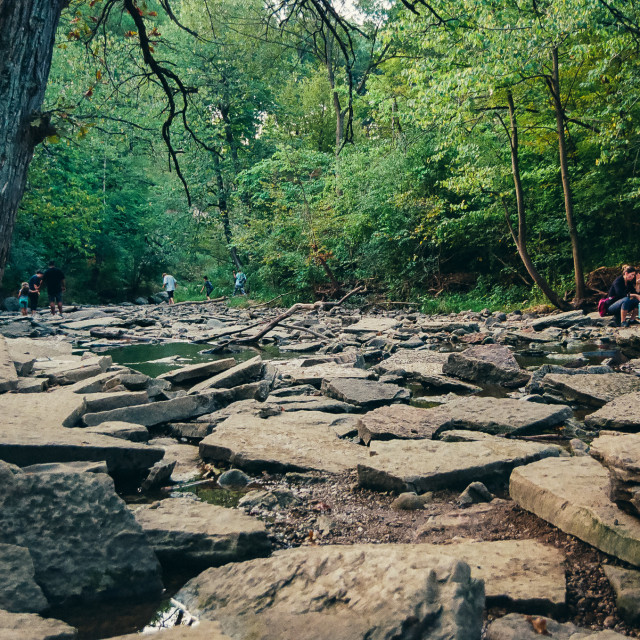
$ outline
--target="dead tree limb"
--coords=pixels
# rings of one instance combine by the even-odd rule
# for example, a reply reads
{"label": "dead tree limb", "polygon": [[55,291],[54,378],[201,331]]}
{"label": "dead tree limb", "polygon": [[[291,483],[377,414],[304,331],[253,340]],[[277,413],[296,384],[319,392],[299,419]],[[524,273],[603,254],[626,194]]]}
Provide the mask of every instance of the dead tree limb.
{"label": "dead tree limb", "polygon": [[301,311],[328,310],[332,310],[344,303],[350,297],[364,289],[362,285],[348,293],[336,302],[327,302],[321,301],[311,304],[299,303],[295,304],[286,311],[267,324],[267,326],[256,334],[248,337],[234,340],[238,343],[254,343],[258,341],[283,321],[287,318]]}
{"label": "dead tree limb", "polygon": [[302,326],[297,325],[281,324],[280,326],[284,328],[305,332],[317,337],[323,341],[327,343],[329,339],[324,335]]}

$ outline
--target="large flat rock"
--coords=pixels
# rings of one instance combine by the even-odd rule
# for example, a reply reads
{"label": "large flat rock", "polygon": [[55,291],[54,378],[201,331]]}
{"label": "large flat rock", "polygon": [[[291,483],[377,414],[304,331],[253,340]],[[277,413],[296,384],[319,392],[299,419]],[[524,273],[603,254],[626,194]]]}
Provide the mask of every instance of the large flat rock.
{"label": "large flat rock", "polygon": [[323,393],[338,400],[366,409],[372,409],[387,404],[399,402],[409,402],[411,393],[406,389],[394,384],[384,383],[371,380],[364,380],[344,378],[338,378],[334,380],[323,380],[322,387]]}
{"label": "large flat rock", "polygon": [[40,463],[106,460],[111,475],[137,473],[149,468],[163,456],[163,451],[146,445],[98,434],[86,433],[83,429],[67,428],[63,425],[69,420],[76,420],[84,408],[84,397],[58,388],[54,392],[30,395],[27,403],[21,394],[6,394],[0,397],[0,459],[22,467]]}
{"label": "large flat rock", "polygon": [[591,324],[591,318],[584,314],[583,310],[575,310],[562,313],[551,314],[539,319],[535,320],[531,323],[531,327],[536,331],[542,331],[552,327],[563,328],[568,328],[576,325]]}
{"label": "large flat rock", "polygon": [[606,373],[602,374],[546,374],[542,380],[543,390],[561,395],[565,400],[570,402],[574,401],[584,404],[600,407],[620,396],[634,392],[640,391],[640,378],[636,376],[622,373]]}
{"label": "large flat rock", "polygon": [[485,584],[485,592],[488,606],[516,606],[521,610],[532,612],[549,614],[560,611],[566,602],[565,557],[563,553],[554,547],[548,546],[533,540],[503,540],[486,542],[455,542],[451,544],[439,545],[425,544],[415,545],[416,554],[441,552],[466,562],[471,569],[472,577],[482,579]]}
{"label": "large flat rock", "polygon": [[487,384],[494,384],[510,388],[524,386],[528,381],[531,375],[526,371],[521,369],[513,354],[507,347],[497,344],[488,344],[469,347],[461,352],[450,354],[443,366],[443,373],[472,382]]}
{"label": "large flat rock", "polygon": [[358,464],[358,481],[361,486],[375,490],[400,492],[413,491],[420,493],[441,488],[463,488],[473,481],[489,481],[507,478],[514,467],[525,465],[549,456],[559,457],[561,451],[560,447],[487,436],[480,441],[470,442],[444,442],[429,440],[393,440],[386,442],[373,441],[370,446],[371,456],[364,462]]}
{"label": "large flat rock", "polygon": [[399,320],[393,318],[379,317],[369,317],[360,319],[357,323],[342,328],[343,333],[379,333],[400,327],[401,323]]}
{"label": "large flat rock", "polygon": [[13,612],[39,613],[48,608],[49,604],[40,587],[35,581],[35,571],[32,558],[27,548],[8,544],[0,544],[0,610]]}
{"label": "large flat rock", "polygon": [[338,436],[345,428],[355,430],[357,418],[349,415],[343,416],[309,411],[302,413],[286,413],[264,419],[248,415],[234,415],[218,425],[215,431],[200,442],[200,455],[205,459],[224,461],[252,473],[258,473],[264,470],[276,472],[318,470],[336,473],[355,468],[357,464],[369,457],[368,449],[348,441],[341,440]]}
{"label": "large flat rock", "polygon": [[6,340],[4,336],[0,335],[0,393],[17,389],[18,383],[18,377],[13,360],[8,348]]}
{"label": "large flat rock", "polygon": [[378,408],[361,416],[358,421],[358,433],[362,441],[367,445],[373,440],[387,440],[396,438],[405,439],[411,439],[432,438],[441,428],[448,418],[443,413],[429,409],[425,409],[402,404],[395,404]]}
{"label": "large flat rock", "polygon": [[133,511],[136,519],[143,529],[150,544],[163,564],[178,566],[195,566],[202,569],[269,555],[272,547],[264,524],[241,511],[187,499],[173,498],[148,505],[137,506]]}
{"label": "large flat rock", "polygon": [[458,393],[474,393],[480,391],[480,387],[442,374],[443,365],[449,357],[449,353],[442,353],[424,349],[415,350],[401,349],[376,366],[374,370],[384,373],[399,374],[420,382],[427,388],[445,391],[452,391]]}
{"label": "large flat rock", "polygon": [[358,431],[362,440],[367,444],[372,440],[388,440],[394,438],[414,439],[438,437],[445,430],[469,429],[492,434],[527,435],[540,433],[561,423],[573,415],[569,407],[558,405],[550,405],[503,398],[475,397],[455,399],[442,406],[426,409],[396,405],[376,409],[362,416],[358,425]]}
{"label": "large flat rock", "polygon": [[615,556],[633,565],[640,566],[640,520],[621,511],[610,499],[608,494],[609,474],[603,466],[591,457],[585,456],[542,460],[532,464],[514,469],[510,479],[510,495],[518,505],[542,518],[568,534],[575,536],[608,554]]}
{"label": "large flat rock", "polygon": [[596,430],[604,429],[631,432],[636,432],[640,431],[640,391],[618,396],[585,418],[585,424],[590,428]]}
{"label": "large flat rock", "polygon": [[620,434],[616,432],[610,433],[603,432],[600,436],[592,441],[590,451],[591,455],[604,465],[608,469],[610,478],[609,497],[617,504],[624,507],[633,514],[640,515],[640,434]]}
{"label": "large flat rock", "polygon": [[66,340],[49,339],[15,338],[6,340],[9,351],[12,358],[22,358],[27,356],[31,358],[56,359],[62,356],[70,356],[72,352],[72,343]]}
{"label": "large flat rock", "polygon": [[0,610],[0,640],[76,640],[77,636],[76,629],[61,621],[50,618],[44,618],[32,613],[16,613]]}
{"label": "large flat rock", "polygon": [[191,387],[189,394],[196,394],[211,389],[227,389],[241,385],[247,384],[256,380],[260,377],[264,366],[261,356],[257,356],[246,361],[224,370],[209,378]]}
{"label": "large flat rock", "polygon": [[381,640],[385,638],[427,637],[431,640],[480,640],[484,592],[482,582],[472,578],[467,564],[440,553],[431,555],[400,545],[351,545],[339,546],[304,547],[277,552],[271,557],[207,570],[188,583],[175,597],[193,614],[203,619],[219,621],[223,631],[236,640],[255,638],[262,640]]}
{"label": "large flat rock", "polygon": [[334,380],[338,378],[371,379],[376,377],[375,372],[357,368],[352,364],[324,363],[307,366],[302,366],[301,361],[278,361],[273,363],[279,376],[292,385],[303,385],[308,384],[320,389],[323,380]]}
{"label": "large flat rock", "polygon": [[35,578],[49,602],[62,604],[74,601],[159,594],[162,588],[159,564],[142,531],[123,501],[116,493],[111,478],[103,473],[88,473],[57,464],[50,468],[24,470],[0,462],[0,475],[3,489],[0,495],[0,542],[29,549],[35,570]]}
{"label": "large flat rock", "polygon": [[158,378],[167,380],[173,384],[181,384],[185,382],[203,378],[208,378],[234,367],[236,363],[235,359],[230,358],[220,360],[190,365],[161,374]]}

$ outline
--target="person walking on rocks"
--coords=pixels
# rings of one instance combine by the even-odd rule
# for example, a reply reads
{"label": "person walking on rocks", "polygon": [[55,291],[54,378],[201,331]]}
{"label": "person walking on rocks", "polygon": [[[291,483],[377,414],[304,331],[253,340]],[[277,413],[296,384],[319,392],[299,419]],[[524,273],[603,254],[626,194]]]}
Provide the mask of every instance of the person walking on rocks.
{"label": "person walking on rocks", "polygon": [[27,311],[29,300],[29,286],[28,282],[23,282],[19,291],[18,292],[18,298],[20,311],[23,316],[27,316],[28,311]]}
{"label": "person walking on rocks", "polygon": [[43,273],[42,282],[47,288],[51,315],[55,317],[56,311],[56,303],[61,317],[63,317],[62,304],[63,292],[66,290],[65,275],[60,269],[55,266],[55,262],[51,260],[47,270]]}
{"label": "person walking on rocks", "polygon": [[245,274],[241,271],[237,272],[233,271],[233,275],[235,279],[234,297],[238,292],[242,295],[246,295],[245,289],[244,289],[247,279]]}
{"label": "person walking on rocks", "polygon": [[206,292],[206,299],[210,301],[210,296],[213,290],[213,286],[206,275],[204,277],[203,275],[204,281],[204,283],[199,293],[203,293],[205,290]]}
{"label": "person walking on rocks", "polygon": [[29,307],[32,316],[35,316],[37,311],[41,285],[43,277],[43,270],[38,269],[34,275],[28,281],[29,292],[28,293]]}
{"label": "person walking on rocks", "polygon": [[632,324],[637,324],[638,309],[640,302],[640,295],[635,291],[636,277],[636,268],[628,265],[623,265],[623,274],[616,278],[609,289],[608,296],[611,299],[607,307],[607,315],[613,315],[617,323],[624,327],[628,327]]}
{"label": "person walking on rocks", "polygon": [[163,285],[168,295],[169,301],[168,299],[169,304],[174,304],[174,293],[177,286],[176,279],[171,275],[163,272]]}

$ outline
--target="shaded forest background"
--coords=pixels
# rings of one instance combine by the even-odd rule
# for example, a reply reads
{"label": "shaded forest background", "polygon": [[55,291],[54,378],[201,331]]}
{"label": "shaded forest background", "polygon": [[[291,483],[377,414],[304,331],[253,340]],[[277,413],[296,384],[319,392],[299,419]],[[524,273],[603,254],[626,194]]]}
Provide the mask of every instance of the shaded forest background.
{"label": "shaded forest background", "polygon": [[177,170],[161,134],[169,109],[165,91],[142,57],[137,22],[125,11],[111,11],[96,28],[101,0],[72,1],[62,15],[43,111],[57,129],[38,149],[31,165],[3,284],[9,293],[52,257],[67,274],[68,301],[116,302],[159,290],[163,271],[172,272],[182,286],[181,295],[195,297],[206,273],[220,296],[233,291],[231,269],[243,268],[253,297],[267,299],[283,293],[285,303],[331,295],[363,282],[385,299],[417,301],[427,310],[521,305],[544,301],[544,285],[561,299],[582,298],[581,276],[600,266],[638,262],[640,187],[640,13],[633,14],[633,4],[584,0],[520,3],[510,0],[465,0],[417,5],[366,0],[336,8],[345,21],[323,21],[304,7],[287,14],[263,0],[183,0],[173,3],[174,22],[154,0],[136,3],[156,59],[179,77],[187,92],[171,91],[177,105],[169,136]]}

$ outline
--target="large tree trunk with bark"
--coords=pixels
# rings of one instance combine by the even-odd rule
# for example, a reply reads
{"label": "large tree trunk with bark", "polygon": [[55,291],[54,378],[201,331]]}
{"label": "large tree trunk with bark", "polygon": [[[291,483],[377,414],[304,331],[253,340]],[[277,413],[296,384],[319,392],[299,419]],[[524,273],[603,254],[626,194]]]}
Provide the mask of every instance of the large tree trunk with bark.
{"label": "large tree trunk with bark", "polygon": [[49,74],[56,31],[62,9],[68,4],[68,0],[0,0],[0,285],[2,280],[9,253],[18,208],[24,192],[28,170],[35,146],[54,133],[48,118],[40,113]]}
{"label": "large tree trunk with bark", "polygon": [[226,193],[220,160],[218,155],[214,153],[213,158],[214,172],[216,180],[218,207],[221,217],[225,239],[227,243],[231,257],[236,269],[242,270],[242,265],[233,242],[233,236],[230,223],[227,198]]}
{"label": "large tree trunk with bark", "polygon": [[527,235],[526,212],[523,189],[519,166],[519,147],[518,128],[513,97],[510,91],[506,94],[510,119],[510,149],[512,170],[516,199],[518,219],[518,230],[517,235],[512,225],[508,209],[504,201],[506,221],[517,248],[520,257],[527,271],[533,280],[553,305],[562,310],[568,310],[570,306],[553,291],[547,281],[537,270],[528,252],[527,245]]}

